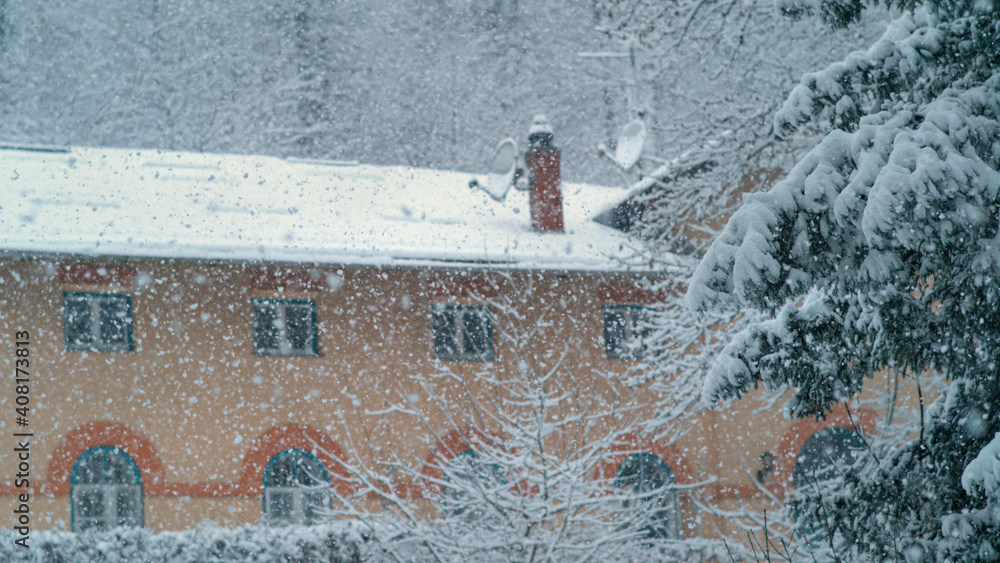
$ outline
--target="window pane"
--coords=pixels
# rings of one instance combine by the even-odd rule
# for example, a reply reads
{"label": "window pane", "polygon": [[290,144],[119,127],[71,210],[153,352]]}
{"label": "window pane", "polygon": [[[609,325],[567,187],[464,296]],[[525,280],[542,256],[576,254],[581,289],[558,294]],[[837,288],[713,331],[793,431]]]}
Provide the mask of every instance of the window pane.
{"label": "window pane", "polygon": [[450,483],[455,483],[456,487],[446,487],[446,493],[465,487],[490,489],[507,483],[503,469],[497,464],[482,462],[479,458],[479,454],[472,450],[466,450],[459,453],[449,460],[444,469],[443,479]]}
{"label": "window pane", "polygon": [[141,478],[137,475],[135,467],[130,457],[124,451],[103,447],[99,447],[86,451],[75,466],[71,478],[71,483],[75,485],[103,485],[108,484],[141,485]]}
{"label": "window pane", "polygon": [[136,467],[126,452],[108,447],[96,447],[85,452],[74,467],[70,478],[75,530],[98,529],[108,529],[115,526],[142,526],[143,506],[141,480]]}
{"label": "window pane", "polygon": [[[809,438],[798,453],[794,467],[792,479],[795,487],[809,487],[816,483],[834,478],[841,474],[845,468],[853,464],[864,453],[864,443],[854,431],[846,428],[831,427],[820,430]],[[809,548],[815,548],[829,541],[827,526],[821,517],[807,517],[796,524],[799,536]]]}
{"label": "window pane", "polygon": [[92,331],[90,303],[84,299],[67,299],[64,301],[65,313],[65,330],[67,343],[72,347],[76,347],[85,346],[91,342],[92,338]]}
{"label": "window pane", "polygon": [[130,485],[136,483],[135,475],[129,459],[126,458],[124,453],[116,450],[106,452],[106,466],[104,483],[111,484],[121,484]]}
{"label": "window pane", "polygon": [[676,507],[676,493],[672,491],[658,497],[653,503],[653,506],[661,508],[654,512],[650,523],[645,529],[647,537],[656,538],[670,538],[677,535],[678,511]]}
{"label": "window pane", "polygon": [[286,487],[295,486],[296,482],[295,474],[296,472],[294,455],[283,455],[279,454],[280,457],[272,462],[269,468],[268,475],[265,476],[265,485],[269,486]]}
{"label": "window pane", "polygon": [[303,451],[291,449],[283,451],[275,456],[266,468],[263,483],[265,487],[281,487],[314,486],[329,482],[326,468],[316,459]]}
{"label": "window pane", "polygon": [[615,359],[636,359],[642,357],[644,353],[644,341],[651,333],[651,328],[646,323],[647,308],[636,306],[605,306],[603,312],[605,353],[608,358]]}
{"label": "window pane", "polygon": [[[265,519],[272,523],[308,523],[318,521],[329,506],[329,489],[325,487],[329,482],[327,471],[316,458],[302,450],[291,449],[278,453],[265,469],[264,479]],[[306,488],[316,486],[316,489]]]}
{"label": "window pane", "polygon": [[254,347],[258,350],[275,349],[279,347],[278,309],[272,304],[268,303],[254,303]]}
{"label": "window pane", "polygon": [[300,351],[305,350],[311,351],[310,341],[313,333],[312,326],[312,312],[309,306],[302,305],[289,305],[285,307],[287,334],[288,340],[291,345],[292,349]]}
{"label": "window pane", "polygon": [[466,311],[463,315],[463,340],[464,348],[463,352],[468,356],[486,356],[492,347],[489,336],[488,324],[488,320],[484,314],[478,311]]}
{"label": "window pane", "polygon": [[620,466],[616,475],[615,487],[623,489],[631,489],[639,493],[649,492],[663,487],[673,482],[671,471],[661,459],[649,453],[640,453],[628,457]]}
{"label": "window pane", "polygon": [[626,311],[622,309],[605,308],[604,313],[604,329],[605,349],[607,357],[612,358],[617,358],[628,357],[627,348],[625,344],[627,339],[626,324]]}
{"label": "window pane", "polygon": [[117,487],[116,510],[117,508],[117,525],[122,526],[138,526],[141,521],[140,512],[141,514],[141,494],[138,487]]}
{"label": "window pane", "polygon": [[631,321],[631,338],[634,344],[630,353],[636,358],[644,356],[646,348],[645,343],[652,334],[652,328],[649,324],[649,309],[640,308],[632,310]]}
{"label": "window pane", "polygon": [[289,521],[292,519],[294,503],[294,497],[292,492],[282,491],[273,491],[268,491],[268,511],[267,515],[269,519],[277,521]]}
{"label": "window pane", "polygon": [[326,470],[316,460],[302,456],[297,459],[298,467],[297,484],[305,486],[316,486],[326,482]]}
{"label": "window pane", "polygon": [[818,432],[809,438],[797,455],[793,473],[793,483],[795,487],[800,487],[812,482],[828,480],[837,476],[845,467],[853,464],[863,452],[864,444],[854,431],[843,428],[826,428]]}
{"label": "window pane", "polygon": [[324,492],[311,492],[302,494],[304,523],[314,523],[320,521],[329,507],[329,496]]}
{"label": "window pane", "polygon": [[104,518],[104,494],[102,490],[92,488],[82,491],[78,491],[76,495],[77,505],[76,507],[77,515],[82,518]]}
{"label": "window pane", "polygon": [[126,300],[118,298],[107,298],[100,301],[100,340],[102,344],[121,345],[127,343],[128,310]]}
{"label": "window pane", "polygon": [[92,484],[99,484],[103,483],[104,473],[104,457],[102,452],[98,451],[94,453],[87,454],[79,461],[73,471],[72,479],[72,483],[85,485]]}
{"label": "window pane", "polygon": [[676,492],[666,488],[674,482],[671,470],[659,457],[648,453],[640,453],[628,457],[621,465],[616,475],[615,487],[632,493],[625,503],[625,508],[635,512],[648,523],[644,528],[647,537],[656,538],[675,537],[678,521]]}
{"label": "window pane", "polygon": [[83,531],[94,530],[101,531],[106,530],[104,518],[98,519],[83,519],[79,522],[77,526],[77,530],[82,532]]}
{"label": "window pane", "polygon": [[456,333],[455,329],[454,316],[452,310],[435,309],[432,314],[434,337],[434,351],[436,356],[446,358],[455,357],[458,353],[458,348],[456,344]]}

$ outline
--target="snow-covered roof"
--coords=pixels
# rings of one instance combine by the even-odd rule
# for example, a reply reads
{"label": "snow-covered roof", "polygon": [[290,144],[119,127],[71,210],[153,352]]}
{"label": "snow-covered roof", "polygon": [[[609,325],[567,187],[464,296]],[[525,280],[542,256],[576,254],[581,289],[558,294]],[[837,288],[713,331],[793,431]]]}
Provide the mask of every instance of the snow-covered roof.
{"label": "snow-covered roof", "polygon": [[637,254],[640,242],[591,219],[626,195],[622,189],[563,183],[565,233],[536,233],[531,230],[527,192],[511,191],[503,203],[494,202],[486,193],[468,188],[472,174],[402,167],[288,160],[273,157],[94,148],[33,150],[0,148],[0,251],[104,256],[257,261],[390,266],[449,266],[588,271],[626,271],[646,269]]}

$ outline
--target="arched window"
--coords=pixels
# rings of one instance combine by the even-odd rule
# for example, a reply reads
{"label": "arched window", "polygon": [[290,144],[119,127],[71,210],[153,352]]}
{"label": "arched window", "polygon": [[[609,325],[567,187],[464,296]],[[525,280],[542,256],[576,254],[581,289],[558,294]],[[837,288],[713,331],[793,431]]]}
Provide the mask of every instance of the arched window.
{"label": "arched window", "polygon": [[[797,488],[817,485],[840,475],[846,467],[852,466],[864,450],[864,443],[853,430],[837,427],[829,427],[816,432],[806,441],[796,457],[793,474],[793,485]],[[826,544],[830,541],[828,529],[821,517],[811,517],[799,522],[797,534],[813,549]],[[832,538],[835,545],[841,542],[836,538]]]}
{"label": "arched window", "polygon": [[636,512],[638,516],[645,518],[649,523],[646,527],[646,532],[649,538],[677,538],[679,534],[679,513],[677,495],[673,488],[674,480],[673,472],[661,458],[649,453],[638,453],[630,456],[622,462],[616,474],[615,487],[628,493],[624,508],[628,511]]}
{"label": "arched window", "polygon": [[279,453],[272,458],[265,469],[263,478],[264,504],[263,511],[266,522],[270,524],[311,524],[321,521],[324,517],[324,511],[330,509],[331,501],[330,476],[327,470],[314,455],[300,449],[288,449]]}
{"label": "arched window", "polygon": [[853,464],[864,450],[864,444],[860,438],[853,430],[836,427],[829,427],[816,432],[807,440],[797,455],[792,476],[793,485],[798,488],[814,482],[826,481],[838,475],[844,468]]}
{"label": "arched window", "polygon": [[78,458],[71,472],[71,495],[72,525],[74,531],[106,530],[119,526],[141,527],[144,523],[142,486],[139,468],[129,455],[116,447],[100,446],[88,450]]}
{"label": "arched window", "polygon": [[482,456],[472,449],[460,452],[448,460],[443,470],[443,484],[442,489],[443,497],[442,508],[445,516],[461,517],[467,520],[476,520],[484,518],[489,512],[487,500],[494,497],[494,491],[499,487],[505,487],[507,483],[503,470],[499,465],[482,461]]}

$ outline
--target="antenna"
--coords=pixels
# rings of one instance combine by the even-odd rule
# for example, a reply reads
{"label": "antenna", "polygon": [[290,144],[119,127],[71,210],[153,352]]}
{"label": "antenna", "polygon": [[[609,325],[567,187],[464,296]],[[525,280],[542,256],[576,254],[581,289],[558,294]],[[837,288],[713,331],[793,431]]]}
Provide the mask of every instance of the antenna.
{"label": "antenna", "polygon": [[607,158],[617,165],[622,171],[627,172],[638,162],[641,157],[646,137],[646,129],[644,123],[637,119],[626,125],[619,134],[616,144],[615,152],[613,156],[603,143],[598,145],[598,154]]}
{"label": "antenna", "polygon": [[516,171],[516,164],[518,152],[516,142],[511,138],[506,138],[498,144],[489,163],[487,174],[481,183],[477,180],[470,181],[469,185],[471,189],[480,188],[497,201],[503,201],[508,191],[514,182]]}
{"label": "antenna", "polygon": [[627,171],[637,163],[641,156],[646,137],[646,128],[644,124],[641,120],[634,120],[625,126],[619,135],[616,143],[615,154],[613,158],[618,165],[623,169]]}

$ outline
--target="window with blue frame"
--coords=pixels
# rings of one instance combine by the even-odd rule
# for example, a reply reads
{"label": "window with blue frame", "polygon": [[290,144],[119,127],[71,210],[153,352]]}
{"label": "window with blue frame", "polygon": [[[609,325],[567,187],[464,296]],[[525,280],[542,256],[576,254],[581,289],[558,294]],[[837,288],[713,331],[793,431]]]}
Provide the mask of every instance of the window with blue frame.
{"label": "window with blue frame", "polygon": [[254,353],[258,355],[289,356],[318,356],[318,346],[315,307],[313,300],[252,299],[252,305]]}
{"label": "window with blue frame", "polygon": [[[855,464],[865,451],[865,444],[854,430],[840,427],[828,427],[817,432],[808,439],[797,454],[792,477],[793,485],[797,488],[806,488],[821,487],[822,483],[841,476],[845,470]],[[809,545],[814,547],[832,542],[838,544],[838,539],[829,537],[829,531],[822,518],[810,517],[798,522],[798,535]]]}
{"label": "window with blue frame", "polygon": [[796,457],[793,474],[793,484],[797,488],[828,480],[837,476],[847,467],[852,466],[864,450],[864,444],[860,437],[851,429],[836,427],[829,427],[816,432],[806,441]]}
{"label": "window with blue frame", "polygon": [[490,309],[484,306],[458,306],[435,304],[432,309],[433,341],[433,350],[436,358],[451,361],[474,361],[489,362],[494,360],[494,351]]}
{"label": "window with blue frame", "polygon": [[129,455],[119,448],[100,446],[88,450],[78,458],[71,472],[71,496],[72,526],[74,531],[107,530],[120,526],[131,527],[142,527],[144,523],[143,492],[139,468]]}
{"label": "window with blue frame", "polygon": [[66,349],[74,351],[115,352],[126,352],[132,350],[132,319],[131,296],[121,294],[111,294],[66,292],[64,296],[63,304],[64,316],[64,336]]}
{"label": "window with blue frame", "polygon": [[624,460],[617,471],[614,484],[624,495],[622,517],[640,518],[646,522],[645,533],[649,538],[662,539],[679,537],[679,509],[673,473],[667,464],[657,456],[649,453],[639,453],[630,456]]}
{"label": "window with blue frame", "polygon": [[627,305],[604,305],[603,310],[603,330],[605,353],[606,357],[612,359],[641,359],[645,354],[645,342],[649,337],[651,329],[648,323],[649,310],[647,307]]}
{"label": "window with blue frame", "polygon": [[272,458],[265,469],[263,479],[264,504],[263,509],[265,521],[271,525],[292,524],[311,524],[319,522],[326,518],[331,505],[330,473],[315,456],[301,449],[288,449],[279,453]]}

